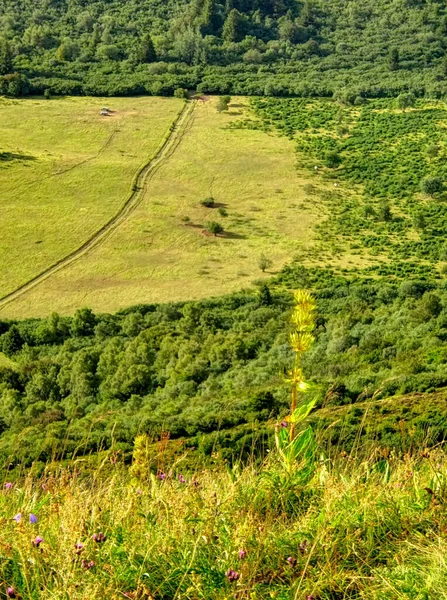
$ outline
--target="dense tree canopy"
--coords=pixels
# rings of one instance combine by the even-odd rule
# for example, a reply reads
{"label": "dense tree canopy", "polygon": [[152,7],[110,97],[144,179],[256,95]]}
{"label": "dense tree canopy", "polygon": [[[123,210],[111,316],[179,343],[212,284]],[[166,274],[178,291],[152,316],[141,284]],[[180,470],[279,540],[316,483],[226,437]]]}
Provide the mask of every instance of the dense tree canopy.
{"label": "dense tree canopy", "polygon": [[47,89],[60,94],[172,94],[176,88],[198,88],[206,92],[260,95],[331,95],[348,87],[354,88],[358,96],[396,95],[411,89],[417,94],[444,94],[447,69],[446,46],[447,21],[446,8],[443,3],[424,0],[353,0],[348,3],[337,0],[120,0],[0,0],[0,76],[18,72],[31,79],[31,92],[42,92]]}
{"label": "dense tree canopy", "polygon": [[[401,393],[434,391],[447,385],[447,290],[444,282],[408,279],[390,279],[389,283],[364,277],[340,276],[326,270],[307,271],[300,267],[288,267],[267,287],[218,299],[179,304],[137,306],[114,315],[96,315],[88,309],[79,310],[74,316],[0,323],[0,346],[4,354],[0,371],[0,461],[48,459],[57,447],[67,453],[83,453],[109,445],[112,441],[129,450],[136,433],[143,431],[155,436],[167,430],[172,438],[187,437],[195,444],[205,444],[201,436],[275,418],[288,412],[288,386],[280,374],[291,365],[292,354],[287,340],[292,296],[286,288],[312,288],[318,301],[317,341],[305,361],[305,371],[321,388],[325,406],[355,403]],[[431,431],[440,436],[445,436],[446,414],[429,415]],[[378,423],[375,434],[377,440],[387,435]]]}

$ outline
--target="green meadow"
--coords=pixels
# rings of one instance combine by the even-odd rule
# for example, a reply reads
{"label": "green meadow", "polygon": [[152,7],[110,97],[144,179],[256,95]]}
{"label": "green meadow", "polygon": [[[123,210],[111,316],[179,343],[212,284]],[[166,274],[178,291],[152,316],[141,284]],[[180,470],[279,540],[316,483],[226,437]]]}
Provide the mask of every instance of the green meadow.
{"label": "green meadow", "polygon": [[[315,247],[315,226],[330,215],[322,199],[313,197],[314,173],[297,161],[293,142],[274,132],[239,127],[240,119],[249,119],[252,114],[249,99],[234,98],[228,112],[219,113],[216,109],[217,98],[206,98],[195,103],[192,118],[181,132],[177,143],[144,187],[142,200],[133,212],[104,242],[70,266],[53,275],[0,310],[3,317],[44,316],[54,311],[71,315],[79,306],[87,305],[98,311],[112,311],[137,303],[195,299],[226,293],[249,286],[255,281],[281,269],[291,258],[296,257],[308,264],[325,264],[327,256]],[[97,186],[92,186],[89,173],[96,170],[93,162],[75,175],[89,188],[80,214],[83,220],[92,214],[95,205],[112,212],[130,189],[134,170],[123,171],[125,164],[113,171],[115,205],[109,201],[111,183],[100,169],[96,171]],[[135,116],[134,125],[140,123],[139,136],[149,135],[154,147],[161,142],[166,126],[180,108],[176,101],[149,98],[139,101],[150,111],[160,111],[164,114],[155,128],[151,119],[142,124]],[[349,251],[342,256],[330,255],[336,265],[368,264],[368,258],[354,258]],[[209,221],[219,222],[225,231],[215,237],[206,230]],[[263,254],[272,262],[265,274],[259,269],[259,259]],[[116,166],[106,151],[101,162],[104,169]],[[89,219],[90,228],[82,231],[87,235],[102,221]],[[320,191],[330,194],[333,183],[320,183]],[[25,267],[21,262],[12,260],[10,268],[13,272]],[[216,205],[209,209],[200,203],[211,196]],[[9,236],[22,238],[21,230],[12,227]],[[116,177],[122,195],[117,194]],[[116,149],[124,145],[115,140]]]}
{"label": "green meadow", "polygon": [[[0,226],[0,259],[1,263],[0,284],[3,296],[35,276],[61,258],[76,249],[116,213],[129,196],[132,180],[136,173],[154,154],[183,106],[178,99],[146,98],[119,99],[85,98],[67,98],[55,100],[15,100],[2,98],[0,102],[0,135],[1,139],[0,190],[2,216]],[[108,117],[100,117],[100,109],[105,105],[112,111]]]}

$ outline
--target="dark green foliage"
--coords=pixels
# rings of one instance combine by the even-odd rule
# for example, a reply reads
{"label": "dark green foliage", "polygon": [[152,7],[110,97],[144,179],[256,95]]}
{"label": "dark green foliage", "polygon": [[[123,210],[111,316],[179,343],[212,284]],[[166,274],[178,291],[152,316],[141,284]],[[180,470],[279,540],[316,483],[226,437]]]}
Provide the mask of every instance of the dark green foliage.
{"label": "dark green foliage", "polygon": [[174,97],[184,99],[188,99],[189,95],[188,90],[187,90],[183,88],[177,88],[174,92]]}
{"label": "dark green foliage", "polygon": [[300,3],[290,0],[260,2],[204,0],[91,0],[87,3],[73,0],[46,0],[38,5],[31,0],[0,0],[0,75],[18,72],[30,78],[32,93],[42,93],[48,88],[55,94],[124,95],[145,94],[172,95],[177,88],[196,89],[206,93],[287,96],[332,96],[335,92],[353,104],[360,105],[366,97],[382,97],[406,94],[443,96],[446,70],[445,37],[446,7],[442,4],[413,3],[403,8],[391,0],[352,0],[347,6],[338,0],[316,0]]}
{"label": "dark green foliage", "polygon": [[215,236],[219,234],[223,233],[224,229],[222,225],[221,224],[217,222],[212,221],[207,223],[207,230]]}
{"label": "dark green foliage", "polygon": [[231,101],[231,97],[229,96],[221,96],[218,101],[217,108],[218,112],[221,112],[228,111],[229,105]]}
{"label": "dark green foliage", "polygon": [[4,75],[10,73],[12,69],[12,56],[10,46],[7,40],[3,38],[0,38],[0,75]]}
{"label": "dark green foliage", "polygon": [[433,197],[437,193],[441,192],[443,189],[443,183],[441,177],[432,176],[428,176],[421,181],[421,188],[422,192],[428,195]]}
{"label": "dark green foliage", "polygon": [[139,63],[149,63],[154,62],[157,58],[156,51],[152,39],[151,35],[148,33],[143,36],[140,46],[138,49],[136,57]]}
{"label": "dark green foliage", "polygon": [[214,208],[214,207],[216,203],[214,198],[212,196],[201,201],[201,205],[208,208]]}
{"label": "dark green foliage", "polygon": [[[447,287],[439,282],[387,276],[387,282],[365,277],[342,277],[330,271],[290,266],[268,284],[255,291],[197,302],[133,307],[114,315],[96,315],[85,309],[72,316],[0,324],[0,347],[14,362],[0,369],[0,461],[45,460],[55,451],[67,454],[88,453],[115,443],[129,450],[138,431],[157,436],[162,430],[170,432],[172,439],[187,436],[195,446],[202,435],[217,432],[231,440],[252,423],[288,413],[288,386],[279,374],[289,367],[292,355],[288,342],[288,327],[293,297],[286,289],[310,288],[317,298],[318,314],[315,345],[305,359],[305,372],[326,391],[325,406],[336,406],[380,399],[393,394],[434,391],[447,385]],[[386,445],[393,439],[376,419],[376,437]],[[338,441],[348,446],[355,441],[357,422],[351,422],[349,436]],[[445,426],[438,418],[434,432],[438,439],[447,433]],[[420,417],[426,424],[432,418],[422,411]]]}

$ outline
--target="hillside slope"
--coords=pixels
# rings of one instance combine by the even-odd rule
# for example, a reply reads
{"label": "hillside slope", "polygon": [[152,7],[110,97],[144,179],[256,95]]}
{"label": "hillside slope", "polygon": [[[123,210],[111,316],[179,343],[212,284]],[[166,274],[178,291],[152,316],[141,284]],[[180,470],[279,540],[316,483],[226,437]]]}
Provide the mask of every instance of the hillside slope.
{"label": "hillside slope", "polygon": [[17,71],[31,79],[30,88],[24,80],[7,78],[2,85],[3,91],[13,94],[49,90],[54,93],[75,94],[170,94],[178,87],[198,88],[205,92],[268,95],[330,95],[335,91],[348,87],[366,95],[389,95],[410,87],[418,92],[441,95],[445,92],[447,19],[445,4],[426,0],[353,0],[348,3],[337,0],[255,0],[228,0],[220,2],[216,0],[122,0],[79,2],[72,0],[42,0],[37,4],[28,0],[0,0],[0,76]]}

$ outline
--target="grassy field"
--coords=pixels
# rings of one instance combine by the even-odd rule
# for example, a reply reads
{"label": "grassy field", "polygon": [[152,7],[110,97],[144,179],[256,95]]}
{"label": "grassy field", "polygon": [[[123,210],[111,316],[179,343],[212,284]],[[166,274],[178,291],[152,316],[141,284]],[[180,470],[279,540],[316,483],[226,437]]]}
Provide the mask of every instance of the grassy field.
{"label": "grassy field", "polygon": [[[247,286],[263,276],[257,263],[263,253],[274,262],[270,272],[279,269],[294,256],[313,258],[313,226],[326,215],[305,189],[314,179],[313,174],[302,170],[297,173],[293,142],[275,134],[230,127],[248,114],[246,99],[235,99],[228,113],[219,114],[216,109],[216,98],[204,103],[197,103],[193,120],[175,151],[163,164],[147,186],[144,200],[135,212],[99,247],[74,265],[55,275],[0,311],[0,315],[13,317],[46,315],[54,310],[69,314],[85,304],[97,311],[112,311],[135,303],[193,299],[224,293]],[[209,236],[205,230],[207,221],[218,221],[224,226],[226,234],[218,237]],[[216,199],[217,208],[207,209],[199,203],[210,195]],[[224,217],[219,214],[219,206],[229,214]]]}
{"label": "grassy field", "polygon": [[445,513],[447,466],[445,454],[439,451],[402,459],[374,456],[361,462],[347,455],[320,462],[307,485],[298,485],[273,454],[262,468],[236,466],[225,468],[217,456],[213,469],[190,472],[185,468],[186,455],[170,468],[165,462],[165,443],[159,442],[152,457],[147,457],[140,443],[131,477],[113,450],[100,456],[94,475],[85,475],[84,461],[74,461],[67,470],[51,464],[40,477],[29,474],[14,484],[5,472],[0,499],[0,516],[2,524],[0,576],[3,598],[7,589],[22,599],[118,600],[122,598],[137,600],[259,600],[275,598],[279,600],[398,600],[447,599],[447,534]]}
{"label": "grassy field", "polygon": [[[2,296],[33,277],[67,253],[77,248],[119,209],[129,195],[132,179],[137,170],[154,154],[182,106],[182,101],[176,99],[148,98],[116,99],[66,98],[55,100],[12,100],[0,99],[0,196],[2,200],[0,226],[0,287]],[[109,117],[100,117],[99,110],[104,104],[114,111]]]}

